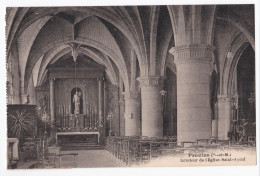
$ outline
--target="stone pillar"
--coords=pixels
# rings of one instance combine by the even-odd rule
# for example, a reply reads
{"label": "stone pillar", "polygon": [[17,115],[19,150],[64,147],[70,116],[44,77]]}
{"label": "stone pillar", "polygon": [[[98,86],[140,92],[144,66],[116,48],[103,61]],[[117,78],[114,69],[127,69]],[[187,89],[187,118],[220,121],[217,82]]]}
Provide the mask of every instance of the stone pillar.
{"label": "stone pillar", "polygon": [[13,99],[13,104],[20,104],[21,102],[20,95],[19,94],[19,90],[18,93],[14,92]]}
{"label": "stone pillar", "polygon": [[137,59],[134,48],[131,49],[130,60],[130,90],[131,92],[135,92],[136,88],[136,65]]}
{"label": "stone pillar", "polygon": [[196,139],[206,139],[211,137],[211,120],[210,97],[210,81],[211,65],[211,61],[213,57],[213,47],[205,45],[191,45],[187,46],[174,47],[170,51],[174,56],[174,61],[176,65],[177,71],[177,142],[188,141],[196,141]]}
{"label": "stone pillar", "polygon": [[162,137],[163,135],[163,119],[161,109],[161,105],[162,101],[160,92],[162,89],[162,87],[160,83],[160,77],[158,76],[151,76],[149,77],[140,77],[136,80],[140,81],[141,90],[141,94],[142,120],[142,136],[155,137]]}
{"label": "stone pillar", "polygon": [[118,90],[118,103],[119,109],[118,107],[119,113],[119,120],[118,118],[119,125],[118,123],[119,127],[119,134],[120,136],[124,136],[125,134],[125,121],[124,117],[125,111],[125,102],[123,97],[124,89],[124,84],[121,76],[119,76],[119,80],[118,85],[119,83]]}
{"label": "stone pillar", "polygon": [[120,111],[119,115],[120,121],[119,127],[120,125],[120,136],[125,136],[125,121],[124,117],[125,111],[125,103],[124,99],[122,99],[120,98],[118,102],[119,102],[119,113]]}
{"label": "stone pillar", "polygon": [[124,93],[125,103],[125,111],[124,115],[125,123],[125,136],[140,136],[141,134],[141,128],[140,109],[140,103],[138,97],[138,92],[126,92]]}
{"label": "stone pillar", "polygon": [[49,79],[50,87],[50,113],[51,127],[53,127],[55,122],[55,109],[54,94],[54,84],[55,78],[51,78]]}
{"label": "stone pillar", "polygon": [[231,117],[231,97],[228,95],[218,95],[218,139],[223,140],[229,140],[228,133],[230,131]]}
{"label": "stone pillar", "polygon": [[30,99],[27,97],[30,97],[26,94],[22,94],[21,97],[21,103],[24,104],[28,104],[29,103],[28,99]]}
{"label": "stone pillar", "polygon": [[218,136],[218,121],[219,120],[216,119],[212,120],[212,136],[213,138],[217,138]]}
{"label": "stone pillar", "polygon": [[103,88],[102,90],[103,84],[103,79],[99,78],[98,81],[98,99],[99,115],[99,120],[98,118],[99,123],[99,127],[103,127]]}
{"label": "stone pillar", "polygon": [[12,52],[11,52],[9,60],[11,60],[11,67],[12,79],[14,94],[13,100],[13,104],[20,104],[22,103],[23,105],[20,95],[22,92],[19,90],[21,90],[20,87],[21,81],[20,83],[19,68],[18,55],[17,51],[17,47],[15,44],[15,47],[14,47]]}
{"label": "stone pillar", "polygon": [[214,107],[215,115],[215,119],[212,120],[212,136],[213,138],[217,138],[218,136],[218,107],[217,102]]}
{"label": "stone pillar", "polygon": [[103,82],[103,127],[105,124],[105,118],[107,118],[107,84],[105,80]]}

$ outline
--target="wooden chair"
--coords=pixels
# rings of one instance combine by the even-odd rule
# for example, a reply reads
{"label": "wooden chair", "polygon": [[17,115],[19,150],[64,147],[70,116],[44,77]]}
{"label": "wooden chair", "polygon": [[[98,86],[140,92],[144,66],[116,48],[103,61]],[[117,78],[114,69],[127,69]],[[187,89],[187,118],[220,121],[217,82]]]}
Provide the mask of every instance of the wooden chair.
{"label": "wooden chair", "polygon": [[151,149],[150,142],[152,141],[148,140],[140,140],[139,143],[139,159],[141,163],[145,162],[149,162],[150,158],[151,158],[150,153]]}
{"label": "wooden chair", "polygon": [[134,164],[139,164],[140,162],[140,142],[139,144],[140,139],[130,139],[128,143],[129,147],[128,162],[129,165]]}
{"label": "wooden chair", "polygon": [[47,153],[43,156],[43,160],[42,160],[44,168],[45,167],[51,167],[56,168],[56,153]]}
{"label": "wooden chair", "polygon": [[248,140],[247,138],[248,144],[250,146],[256,146],[256,137],[254,136],[248,136]]}

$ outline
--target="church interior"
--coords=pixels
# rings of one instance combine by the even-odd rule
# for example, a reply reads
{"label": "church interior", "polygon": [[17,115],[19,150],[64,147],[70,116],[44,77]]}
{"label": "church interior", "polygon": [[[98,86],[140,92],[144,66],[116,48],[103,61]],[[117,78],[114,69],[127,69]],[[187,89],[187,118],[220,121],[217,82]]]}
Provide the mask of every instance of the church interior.
{"label": "church interior", "polygon": [[[157,157],[168,155],[174,156],[187,151],[204,151],[215,149],[256,150],[255,63],[255,20],[254,5],[184,5],[144,6],[32,7],[6,7],[6,61],[7,77],[8,169],[39,167],[43,168],[64,167],[95,167],[102,163],[86,165],[85,155],[92,155],[91,151],[109,155],[124,166],[148,162]],[[99,160],[106,160],[101,154]]]}

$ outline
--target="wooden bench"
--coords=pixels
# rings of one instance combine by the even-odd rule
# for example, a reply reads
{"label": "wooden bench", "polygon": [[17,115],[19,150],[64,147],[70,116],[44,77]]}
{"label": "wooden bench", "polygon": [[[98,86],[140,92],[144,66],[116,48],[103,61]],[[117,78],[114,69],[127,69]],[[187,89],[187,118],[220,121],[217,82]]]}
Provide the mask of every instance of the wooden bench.
{"label": "wooden bench", "polygon": [[248,144],[250,146],[256,146],[256,137],[254,136],[248,136],[248,140],[247,138]]}
{"label": "wooden bench", "polygon": [[74,158],[74,164],[75,168],[77,165],[76,160],[76,156],[79,154],[77,153],[62,153],[55,155],[59,157],[59,167],[61,166],[61,162],[62,160],[61,161],[62,156],[73,156]]}
{"label": "wooden bench", "polygon": [[185,147],[185,144],[190,144],[188,147],[193,145],[197,143],[198,142],[188,141],[182,141],[181,144],[182,147]]}
{"label": "wooden bench", "polygon": [[205,143],[209,143],[211,139],[197,139],[196,141],[198,145],[200,142]]}

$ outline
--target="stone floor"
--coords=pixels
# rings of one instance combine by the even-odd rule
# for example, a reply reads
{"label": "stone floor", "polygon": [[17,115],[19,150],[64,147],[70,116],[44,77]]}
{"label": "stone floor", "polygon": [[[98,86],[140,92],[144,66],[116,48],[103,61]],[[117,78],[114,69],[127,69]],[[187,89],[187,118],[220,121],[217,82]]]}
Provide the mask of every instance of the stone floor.
{"label": "stone floor", "polygon": [[[61,151],[61,153],[78,153],[77,160],[77,166],[74,166],[74,160],[73,156],[68,156],[66,155],[61,157],[61,163],[60,168],[76,168],[74,167],[81,168],[86,168],[105,167],[123,167],[127,166],[118,159],[111,155],[108,151],[104,150],[75,150],[73,151]],[[57,157],[56,162],[57,160],[57,165],[59,164],[59,160]]]}

